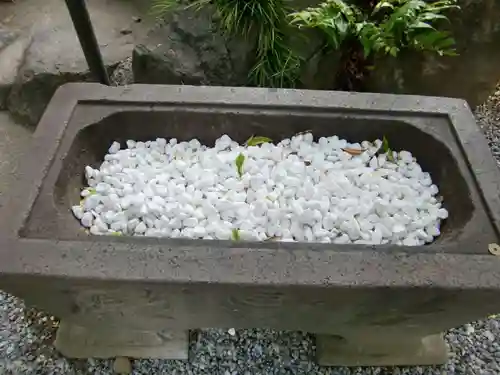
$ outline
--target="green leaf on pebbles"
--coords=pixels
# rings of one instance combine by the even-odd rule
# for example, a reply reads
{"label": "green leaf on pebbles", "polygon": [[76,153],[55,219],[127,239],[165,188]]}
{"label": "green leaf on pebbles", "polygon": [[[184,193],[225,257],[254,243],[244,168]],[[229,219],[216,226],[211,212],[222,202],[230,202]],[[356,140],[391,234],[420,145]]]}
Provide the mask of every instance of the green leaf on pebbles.
{"label": "green leaf on pebbles", "polygon": [[232,229],[232,237],[233,241],[238,241],[240,240],[240,236],[239,229]]}
{"label": "green leaf on pebbles", "polygon": [[382,141],[382,145],[381,147],[383,152],[386,153],[387,157],[387,160],[392,162],[396,161],[394,159],[393,153],[389,145],[389,143],[386,137],[384,136]]}
{"label": "green leaf on pebbles", "polygon": [[273,142],[271,141],[273,140],[267,137],[259,136],[253,136],[249,138],[245,143],[246,146],[256,146],[261,144]]}
{"label": "green leaf on pebbles", "polygon": [[237,172],[240,178],[242,177],[243,173],[243,165],[245,160],[245,156],[241,153],[236,157],[235,161]]}
{"label": "green leaf on pebbles", "polygon": [[382,145],[381,146],[384,153],[390,152],[389,142],[388,141],[386,137],[384,136],[382,141]]}

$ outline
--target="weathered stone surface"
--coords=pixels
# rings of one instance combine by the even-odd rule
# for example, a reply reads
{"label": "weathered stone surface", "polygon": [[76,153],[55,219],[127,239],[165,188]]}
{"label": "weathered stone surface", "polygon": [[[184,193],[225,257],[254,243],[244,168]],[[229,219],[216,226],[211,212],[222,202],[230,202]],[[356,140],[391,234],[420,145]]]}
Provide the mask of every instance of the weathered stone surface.
{"label": "weathered stone surface", "polygon": [[0,109],[4,109],[6,100],[17,75],[19,69],[22,63],[25,53],[25,51],[30,42],[30,38],[21,36],[18,32],[0,29]]}
{"label": "weathered stone surface", "polygon": [[16,32],[10,30],[4,29],[0,29],[0,51],[10,44],[16,39],[18,38],[19,34]]}
{"label": "weathered stone surface", "polygon": [[172,15],[163,25],[152,31],[142,44],[137,45],[133,54],[133,69],[135,82],[144,83],[167,84],[220,85],[231,86],[245,84],[248,71],[248,64],[247,60],[249,44],[228,40],[218,32],[211,16],[212,12],[207,9],[206,11],[196,12],[185,11]]}
{"label": "weathered stone surface", "polygon": [[[26,51],[23,63],[7,100],[7,107],[17,120],[25,124],[35,125],[38,121],[52,95],[59,86],[68,82],[95,80],[90,73],[77,38],[73,30],[47,28],[34,34],[32,42]],[[111,50],[111,54],[104,54],[105,64],[110,73],[119,62],[127,57],[131,50],[131,47],[127,49],[117,45],[117,50]]]}
{"label": "weathered stone surface", "polygon": [[84,59],[75,60],[71,53],[60,46],[78,43],[74,35],[69,34],[63,35],[57,35],[65,39],[72,39],[71,43],[67,40],[61,43],[60,38],[57,42],[50,39],[55,36],[51,29],[36,34],[26,52],[24,61],[7,100],[7,108],[18,121],[29,124],[36,124],[52,95],[59,86],[67,82],[91,80]]}
{"label": "weathered stone surface", "polygon": [[[42,113],[57,87],[67,82],[96,80],[89,73],[87,64],[68,12],[64,4],[57,0],[26,0],[12,7],[7,7],[5,11],[9,27],[20,30],[22,35],[33,35],[32,41],[25,53],[25,57],[7,100],[7,107],[18,121],[32,125],[37,123]],[[108,1],[92,1],[87,3],[92,22],[105,64],[110,72],[121,61],[131,56],[135,43],[145,35],[151,26],[146,20],[140,23],[134,22],[132,17],[140,14],[132,1],[110,0]],[[119,31],[126,28],[132,32],[124,35]]]}
{"label": "weathered stone surface", "polygon": [[13,183],[15,182],[19,167],[20,158],[26,154],[26,146],[31,140],[31,128],[20,126],[14,122],[6,111],[0,111],[0,208],[9,198],[9,193]]}
{"label": "weathered stone surface", "polygon": [[412,53],[398,60],[392,59],[385,60],[380,62],[369,83],[369,91],[380,92],[405,93],[465,98],[472,107],[484,102],[494,91],[496,85],[500,80],[500,2],[496,0],[463,0],[459,2],[462,10],[453,13],[450,17],[452,31],[456,40],[459,56],[453,57],[439,58],[434,55],[422,56]]}

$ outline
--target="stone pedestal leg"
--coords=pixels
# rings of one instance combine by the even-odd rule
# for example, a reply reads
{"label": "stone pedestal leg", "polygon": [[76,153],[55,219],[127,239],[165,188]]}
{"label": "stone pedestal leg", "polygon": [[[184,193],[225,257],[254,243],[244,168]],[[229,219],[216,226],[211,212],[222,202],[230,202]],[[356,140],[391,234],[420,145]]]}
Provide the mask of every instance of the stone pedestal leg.
{"label": "stone pedestal leg", "polygon": [[424,337],[407,337],[403,332],[399,335],[383,335],[357,334],[352,336],[316,335],[318,364],[325,366],[378,366],[401,365],[431,365],[444,364],[447,360],[447,347],[442,334],[431,335]]}
{"label": "stone pedestal leg", "polygon": [[72,358],[105,358],[120,357],[187,360],[188,356],[188,331],[173,332],[169,331],[159,331],[127,330],[126,327],[121,328],[115,327],[86,327],[61,321],[55,341],[55,346],[64,356]]}

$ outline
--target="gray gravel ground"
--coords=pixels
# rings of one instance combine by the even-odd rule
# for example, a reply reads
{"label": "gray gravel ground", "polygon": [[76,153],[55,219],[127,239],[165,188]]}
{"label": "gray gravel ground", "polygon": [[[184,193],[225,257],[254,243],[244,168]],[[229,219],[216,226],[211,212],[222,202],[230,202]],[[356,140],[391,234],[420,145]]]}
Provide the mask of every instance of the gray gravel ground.
{"label": "gray gravel ground", "polygon": [[[416,374],[433,375],[441,374],[488,375],[500,374],[500,317],[477,322],[449,331],[446,336],[451,352],[450,360],[445,366],[433,367],[367,368],[320,368],[314,362],[315,345],[312,336],[297,332],[278,332],[267,330],[240,330],[233,337],[224,330],[201,330],[190,342],[190,362],[155,360],[138,360],[133,362],[133,374],[138,375],[170,374],[175,375],[235,375],[272,374],[307,375],[311,374],[352,375]],[[19,299],[0,292],[0,375],[36,374],[41,375],[112,374],[112,362],[104,360],[68,360],[59,355],[52,345],[58,322],[33,309],[27,309]],[[500,89],[490,101],[476,110],[476,117],[489,140],[490,146],[500,165]]]}

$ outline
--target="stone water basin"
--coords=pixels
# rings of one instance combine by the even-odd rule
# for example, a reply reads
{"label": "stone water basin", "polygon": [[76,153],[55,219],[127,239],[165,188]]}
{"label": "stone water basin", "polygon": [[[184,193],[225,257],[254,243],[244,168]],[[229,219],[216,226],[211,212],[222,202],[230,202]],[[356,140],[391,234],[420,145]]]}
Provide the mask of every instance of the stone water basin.
{"label": "stone water basin", "polygon": [[[316,335],[318,362],[325,365],[402,365],[443,363],[446,359],[446,349],[441,332],[500,310],[500,261],[487,248],[497,243],[500,214],[500,173],[465,101],[455,99],[394,95],[243,88],[141,85],[114,88],[93,84],[68,84],[59,89],[47,108],[18,175],[17,185],[0,211],[0,287],[62,319],[55,346],[68,357],[118,356],[187,359],[188,331],[203,327],[266,328],[306,331]],[[241,143],[256,134],[279,140],[307,130],[317,137],[336,135],[349,140],[376,139],[386,135],[394,149],[410,151],[439,188],[449,214],[436,241],[424,246],[373,245],[201,240],[114,236],[89,236],[72,216],[70,207],[78,203],[86,165],[99,165],[113,140],[148,140],[160,137],[187,140],[196,138],[208,146],[224,133]]]}

